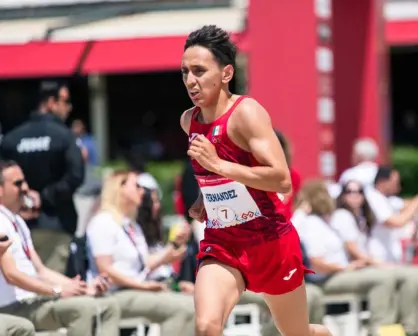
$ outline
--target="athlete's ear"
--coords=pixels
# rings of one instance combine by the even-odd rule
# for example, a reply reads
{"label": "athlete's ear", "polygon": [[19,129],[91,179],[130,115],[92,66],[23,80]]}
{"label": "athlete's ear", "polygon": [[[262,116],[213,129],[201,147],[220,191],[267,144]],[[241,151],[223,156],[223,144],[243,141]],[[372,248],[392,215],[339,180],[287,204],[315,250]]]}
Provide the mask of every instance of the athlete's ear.
{"label": "athlete's ear", "polygon": [[232,65],[226,65],[223,70],[223,75],[222,82],[225,84],[229,83],[232,79],[234,74],[234,69]]}

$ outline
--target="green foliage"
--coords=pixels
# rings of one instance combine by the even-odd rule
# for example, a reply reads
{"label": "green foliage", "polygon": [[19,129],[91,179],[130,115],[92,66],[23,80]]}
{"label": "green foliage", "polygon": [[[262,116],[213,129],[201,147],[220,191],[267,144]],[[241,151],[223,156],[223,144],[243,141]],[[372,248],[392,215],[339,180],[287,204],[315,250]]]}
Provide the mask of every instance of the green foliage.
{"label": "green foliage", "polygon": [[418,193],[418,147],[408,147],[400,146],[394,148],[392,154],[392,159],[393,165],[397,168],[400,173],[402,181],[402,196],[412,196]]}
{"label": "green foliage", "polygon": [[173,194],[175,179],[182,171],[185,164],[181,161],[168,161],[166,162],[150,162],[147,166],[146,170],[156,178],[158,182],[163,193],[162,207],[164,215],[174,214],[173,199]]}

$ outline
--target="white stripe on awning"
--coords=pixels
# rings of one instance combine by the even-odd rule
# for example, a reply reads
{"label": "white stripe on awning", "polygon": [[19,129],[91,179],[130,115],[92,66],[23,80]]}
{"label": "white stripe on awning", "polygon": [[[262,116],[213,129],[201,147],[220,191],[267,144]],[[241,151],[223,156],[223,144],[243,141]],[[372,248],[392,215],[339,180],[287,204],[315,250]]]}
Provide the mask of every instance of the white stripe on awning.
{"label": "white stripe on awning", "polygon": [[0,44],[7,44],[24,43],[28,42],[32,40],[37,40],[44,39],[45,35],[49,28],[59,24],[65,23],[66,17],[54,17],[52,18],[31,19],[13,20],[8,20],[0,21]]}
{"label": "white stripe on awning", "polygon": [[61,29],[54,31],[51,35],[52,40],[60,41],[118,39],[122,39],[151,36],[171,36],[186,35],[192,31],[204,25],[214,24],[232,33],[243,31],[246,13],[244,9],[234,8],[221,8],[221,9],[187,10],[157,11],[118,17],[85,24],[70,28]]}
{"label": "white stripe on awning", "polygon": [[384,15],[388,21],[409,21],[418,20],[418,1],[391,1],[386,3],[384,9]]}

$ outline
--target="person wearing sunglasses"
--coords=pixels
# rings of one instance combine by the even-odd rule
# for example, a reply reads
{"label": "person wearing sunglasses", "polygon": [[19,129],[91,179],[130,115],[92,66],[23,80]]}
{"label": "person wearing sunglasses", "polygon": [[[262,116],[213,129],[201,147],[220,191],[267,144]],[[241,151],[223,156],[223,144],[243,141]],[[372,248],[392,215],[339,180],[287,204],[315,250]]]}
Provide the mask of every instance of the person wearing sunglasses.
{"label": "person wearing sunglasses", "polygon": [[60,328],[67,328],[68,335],[93,335],[93,322],[100,311],[100,336],[114,336],[119,335],[120,309],[117,303],[113,298],[104,296],[109,288],[109,284],[106,278],[100,275],[92,279],[88,284],[77,277],[71,279],[46,267],[41,261],[32,241],[30,232],[23,218],[18,215],[19,211],[23,204],[23,196],[28,192],[28,187],[21,169],[17,164],[11,161],[0,161],[0,234],[5,235],[12,240],[12,247],[0,258],[0,313],[15,315],[29,319],[37,329],[53,331]]}
{"label": "person wearing sunglasses", "polygon": [[46,265],[59,272],[64,272],[68,256],[68,247],[73,234],[76,230],[78,217],[73,200],[74,192],[83,184],[85,173],[85,165],[77,139],[69,128],[64,124],[72,109],[69,90],[66,85],[53,82],[42,83],[39,95],[39,104],[37,110],[30,116],[29,120],[6,134],[0,146],[0,157],[6,160],[13,160],[21,167],[32,190],[28,194],[32,200],[33,206],[21,213],[32,232],[34,244]]}
{"label": "person wearing sunglasses", "polygon": [[345,246],[350,256],[354,259],[363,260],[366,264],[376,266],[381,264],[380,260],[374,258],[368,254],[368,247],[372,242],[371,233],[376,221],[375,215],[371,209],[364,194],[364,190],[361,183],[356,181],[349,181],[342,186],[342,191],[336,201],[337,208],[331,219],[331,224],[345,242]]}
{"label": "person wearing sunglasses", "polygon": [[[7,336],[35,336],[35,329],[32,323],[26,319],[10,315],[0,314],[0,335]],[[13,241],[7,236],[0,233],[0,261],[4,254],[11,245]]]}
{"label": "person wearing sunglasses", "polygon": [[399,264],[380,259],[370,253],[374,249],[380,245],[373,232],[377,229],[376,218],[368,203],[361,183],[357,181],[349,181],[342,186],[342,192],[337,200],[337,208],[330,220],[330,224],[342,239],[349,256],[353,262],[363,263],[365,267],[371,267],[387,269],[389,277],[395,276],[398,282],[397,287],[397,294],[401,303],[398,308],[398,322],[403,325],[408,334],[406,335],[418,335],[418,323],[414,317],[418,315],[418,303],[414,300],[408,298],[418,298],[418,268]]}
{"label": "person wearing sunglasses", "polygon": [[154,323],[161,324],[161,336],[194,336],[194,308],[192,296],[170,290],[168,283],[155,278],[155,272],[163,265],[170,264],[182,258],[186,251],[186,246],[179,241],[167,244],[156,251],[149,248],[144,231],[135,219],[137,211],[142,204],[145,191],[143,187],[138,185],[138,175],[131,171],[117,171],[106,178],[102,189],[99,208],[87,226],[87,239],[90,274],[94,275],[99,272],[106,273],[112,281],[111,289],[122,310],[122,318],[144,317]]}

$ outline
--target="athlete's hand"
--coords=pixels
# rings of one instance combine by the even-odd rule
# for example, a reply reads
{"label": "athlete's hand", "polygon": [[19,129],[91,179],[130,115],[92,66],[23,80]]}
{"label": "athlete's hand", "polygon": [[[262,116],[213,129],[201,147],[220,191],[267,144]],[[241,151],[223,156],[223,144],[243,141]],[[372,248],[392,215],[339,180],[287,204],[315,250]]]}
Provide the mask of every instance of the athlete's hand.
{"label": "athlete's hand", "polygon": [[202,223],[205,221],[206,213],[204,205],[203,198],[202,194],[200,193],[198,198],[189,209],[189,216],[197,221]]}
{"label": "athlete's hand", "polygon": [[191,158],[196,160],[202,167],[212,172],[219,171],[219,167],[221,162],[221,160],[218,155],[215,147],[206,137],[200,134],[191,142],[189,149],[187,153]]}

